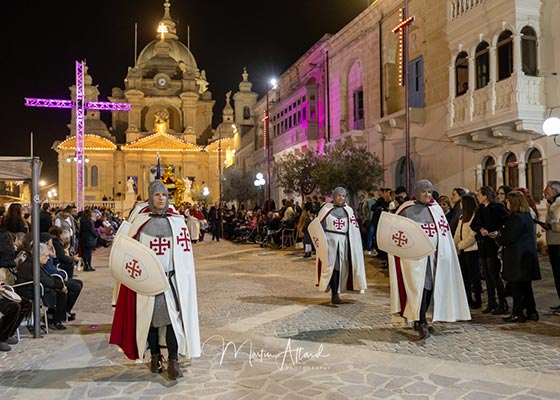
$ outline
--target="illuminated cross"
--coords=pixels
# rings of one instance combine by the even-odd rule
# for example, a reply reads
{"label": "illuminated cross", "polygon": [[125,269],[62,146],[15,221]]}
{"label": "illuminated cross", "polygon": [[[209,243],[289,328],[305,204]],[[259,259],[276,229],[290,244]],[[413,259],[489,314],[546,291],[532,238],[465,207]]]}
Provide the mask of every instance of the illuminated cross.
{"label": "illuminated cross", "polygon": [[96,110],[121,111],[129,111],[131,107],[129,103],[117,103],[93,101],[85,101],[84,96],[84,70],[88,71],[84,61],[76,61],[76,100],[70,100],[49,99],[33,98],[25,98],[25,106],[36,107],[61,108],[74,108],[76,111],[76,153],[75,157],[76,161],[76,206],[79,212],[84,209],[84,189],[83,185],[84,169],[84,129],[85,115],[84,111],[87,109]]}
{"label": "illuminated cross", "polygon": [[408,17],[407,19],[406,12],[406,7],[399,10],[399,22],[392,30],[393,33],[398,33],[399,37],[399,45],[398,68],[399,73],[398,78],[399,86],[404,86],[404,79],[406,75],[403,64],[408,61],[404,59],[405,47],[407,44],[405,40],[405,31],[412,22],[414,20],[414,16]]}
{"label": "illuminated cross", "polygon": [[158,27],[157,32],[160,33],[160,37],[161,41],[163,41],[165,40],[165,36],[164,35],[169,32],[168,31],[167,26],[162,22],[161,22]]}

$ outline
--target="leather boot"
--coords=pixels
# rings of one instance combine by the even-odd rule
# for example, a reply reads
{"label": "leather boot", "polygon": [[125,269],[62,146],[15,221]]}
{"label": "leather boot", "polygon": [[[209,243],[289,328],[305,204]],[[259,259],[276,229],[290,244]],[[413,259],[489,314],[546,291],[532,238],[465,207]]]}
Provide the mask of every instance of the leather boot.
{"label": "leather boot", "polygon": [[150,371],[153,373],[159,373],[163,372],[163,358],[161,354],[156,354],[158,355],[152,355],[152,357],[150,361]]}
{"label": "leather boot", "polygon": [[332,294],[331,303],[334,304],[342,304],[343,302],[341,298],[340,298],[338,294],[334,294],[333,296]]}
{"label": "leather boot", "polygon": [[177,360],[168,360],[168,364],[167,373],[170,380],[174,380],[178,377],[183,377],[179,364]]}

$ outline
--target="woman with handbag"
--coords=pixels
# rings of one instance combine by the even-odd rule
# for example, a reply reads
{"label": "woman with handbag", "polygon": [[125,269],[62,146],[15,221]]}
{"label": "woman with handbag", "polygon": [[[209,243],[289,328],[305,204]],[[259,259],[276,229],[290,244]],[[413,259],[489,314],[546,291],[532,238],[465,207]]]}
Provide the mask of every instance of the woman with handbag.
{"label": "woman with handbag", "polygon": [[91,266],[93,249],[96,248],[99,235],[94,225],[91,209],[85,209],[80,219],[80,242],[79,240],[84,266],[84,271],[95,271],[95,269]]}

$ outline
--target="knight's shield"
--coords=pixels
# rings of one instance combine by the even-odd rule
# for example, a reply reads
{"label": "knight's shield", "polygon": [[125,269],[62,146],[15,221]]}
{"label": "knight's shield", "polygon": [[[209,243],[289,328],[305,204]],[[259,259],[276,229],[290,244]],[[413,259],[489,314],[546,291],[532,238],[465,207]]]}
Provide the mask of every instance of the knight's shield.
{"label": "knight's shield", "polygon": [[126,286],[130,289],[142,295],[157,295],[167,290],[168,286],[168,281],[161,263],[152,250],[140,242],[124,234],[120,234],[115,237],[113,242],[109,260],[109,267],[114,278],[120,283]]}
{"label": "knight's shield", "polygon": [[327,239],[324,231],[318,218],[316,218],[308,225],[308,232],[310,236],[316,251],[317,258],[321,260],[323,264],[327,265]]}
{"label": "knight's shield", "polygon": [[388,212],[382,212],[377,228],[376,238],[378,247],[382,250],[388,253],[404,259],[419,259],[427,256],[435,252],[435,247],[431,240],[417,223],[411,219]]}

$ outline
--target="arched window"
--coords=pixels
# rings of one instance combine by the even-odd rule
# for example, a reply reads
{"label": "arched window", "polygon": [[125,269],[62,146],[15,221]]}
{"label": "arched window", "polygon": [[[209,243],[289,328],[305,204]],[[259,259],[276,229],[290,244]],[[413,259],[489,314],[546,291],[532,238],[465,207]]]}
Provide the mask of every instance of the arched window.
{"label": "arched window", "polygon": [[490,186],[494,188],[496,188],[496,166],[495,161],[492,157],[488,157],[485,162],[484,164],[483,177],[483,185],[486,186]]}
{"label": "arched window", "polygon": [[250,119],[251,114],[250,113],[250,108],[247,106],[245,106],[243,110],[243,119],[246,120]]}
{"label": "arched window", "polygon": [[91,186],[93,187],[97,187],[98,185],[98,167],[96,166],[92,166],[91,169]]}
{"label": "arched window", "polygon": [[526,26],[521,31],[522,36],[521,39],[522,68],[524,73],[529,76],[538,76],[537,61],[537,37],[535,32],[532,27]]}
{"label": "arched window", "polygon": [[532,149],[528,156],[526,168],[526,176],[527,188],[530,192],[537,203],[542,200],[543,196],[544,183],[543,178],[543,170],[541,152],[537,149]]}
{"label": "arched window", "polygon": [[[401,157],[397,163],[396,173],[397,179],[396,186],[406,186],[406,157]],[[409,185],[411,192],[414,187],[415,177],[415,171],[413,162],[410,159],[410,174],[409,181],[410,185]],[[412,195],[409,193],[410,197]]]}
{"label": "arched window", "polygon": [[503,181],[505,185],[509,185],[510,187],[514,188],[519,186],[519,175],[517,159],[513,153],[509,153],[505,160],[505,164],[503,170]]}
{"label": "arched window", "polygon": [[475,55],[476,63],[476,88],[479,89],[485,87],[489,82],[489,46],[487,42],[482,42],[477,46]]}
{"label": "arched window", "polygon": [[468,89],[468,53],[464,52],[459,53],[456,59],[455,64],[455,70],[456,92],[456,96],[462,95],[466,93]]}
{"label": "arched window", "polygon": [[497,55],[498,77],[498,81],[509,78],[513,71],[513,49],[512,32],[508,30],[501,32],[498,38],[497,47]]}

